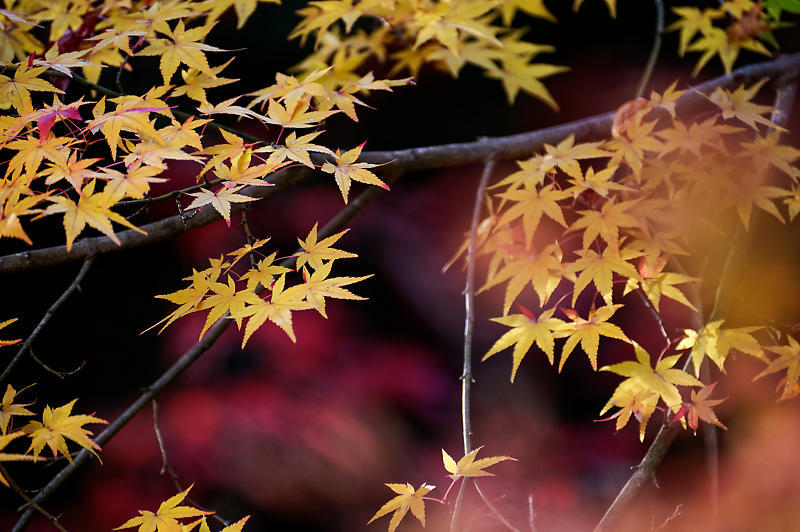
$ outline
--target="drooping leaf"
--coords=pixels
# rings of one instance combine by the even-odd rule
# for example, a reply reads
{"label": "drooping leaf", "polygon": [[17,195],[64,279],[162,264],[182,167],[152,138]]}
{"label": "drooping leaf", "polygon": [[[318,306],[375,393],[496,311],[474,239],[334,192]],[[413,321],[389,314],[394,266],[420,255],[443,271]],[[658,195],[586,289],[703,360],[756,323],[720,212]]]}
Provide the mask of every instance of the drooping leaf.
{"label": "drooping leaf", "polygon": [[391,512],[393,512],[389,525],[388,532],[394,532],[400,522],[409,510],[421,522],[424,527],[425,523],[425,510],[423,497],[436,486],[427,484],[423,484],[415,490],[411,484],[398,484],[388,483],[385,485],[398,495],[393,498],[382,506],[373,516],[368,523]]}

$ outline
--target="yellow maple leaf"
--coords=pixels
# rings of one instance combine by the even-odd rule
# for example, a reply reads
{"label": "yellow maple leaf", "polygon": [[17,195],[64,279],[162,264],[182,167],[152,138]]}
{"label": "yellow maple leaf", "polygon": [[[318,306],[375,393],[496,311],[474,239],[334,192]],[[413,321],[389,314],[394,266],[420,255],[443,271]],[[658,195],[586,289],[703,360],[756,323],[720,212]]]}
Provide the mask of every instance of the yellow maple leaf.
{"label": "yellow maple leaf", "polygon": [[[551,365],[554,363],[554,331],[560,330],[564,324],[563,320],[552,317],[556,309],[550,309],[541,313],[538,318],[529,313],[521,314],[515,314],[491,319],[495,322],[510,327],[492,346],[481,360],[485,360],[497,353],[513,345],[514,347],[512,356],[513,360],[510,381],[514,382],[515,376],[521,362],[534,342],[546,354]],[[523,311],[527,310],[523,306]]]}
{"label": "yellow maple leaf", "polygon": [[241,313],[248,304],[256,304],[259,299],[255,293],[249,290],[243,290],[237,291],[234,279],[229,274],[227,284],[216,282],[210,282],[208,288],[212,295],[208,295],[198,307],[198,310],[211,309],[200,333],[201,340],[207,329],[226,313],[230,312],[231,316],[237,321],[237,325],[241,327]]}
{"label": "yellow maple leaf", "polygon": [[322,131],[315,132],[298,137],[294,131],[288,135],[284,141],[284,146],[274,147],[270,146],[263,149],[266,151],[271,151],[269,161],[278,162],[282,162],[287,159],[300,163],[310,168],[316,168],[311,159],[309,152],[316,152],[334,156],[334,153],[327,147],[311,143]]}
{"label": "yellow maple leaf", "polygon": [[410,483],[403,484],[393,483],[388,483],[385,485],[398,495],[383,505],[369,521],[368,524],[376,519],[389,513],[393,512],[388,528],[388,532],[393,532],[410,508],[412,514],[425,526],[425,510],[423,497],[436,486],[426,484],[422,484],[416,491]]}
{"label": "yellow maple leaf", "polygon": [[[14,403],[17,394],[25,390],[16,391],[9,383],[0,403],[0,432],[4,435],[7,433],[10,422],[13,416],[31,416],[35,414],[24,407],[31,404]],[[15,321],[15,319],[0,323],[0,328],[11,322]]]}
{"label": "yellow maple leaf", "polygon": [[501,47],[502,43],[495,37],[492,28],[483,22],[483,15],[497,5],[493,2],[486,0],[477,0],[469,2],[420,4],[409,27],[416,35],[414,49],[429,40],[437,41],[446,47],[454,54],[458,55],[458,43],[468,35],[489,41],[496,46]]}
{"label": "yellow maple leaf", "polygon": [[75,190],[80,190],[87,179],[103,178],[104,174],[100,172],[88,169],[90,165],[102,159],[96,158],[84,158],[78,159],[78,151],[73,151],[68,158],[58,160],[49,165],[49,167],[42,171],[41,175],[46,177],[45,184],[49,185],[55,183],[63,179],[69,182]]}
{"label": "yellow maple leaf", "polygon": [[97,456],[95,451],[101,448],[89,437],[93,434],[82,426],[89,423],[107,423],[107,421],[88,415],[70,415],[77,398],[60,407],[53,409],[49,406],[45,406],[42,417],[42,421],[31,421],[21,430],[32,439],[29,449],[33,451],[33,456],[39,456],[45,445],[49,447],[55,458],[60,452],[71,464],[72,460],[65,438],[77,443]]}
{"label": "yellow maple leaf", "polygon": [[597,371],[597,355],[600,335],[621,340],[630,343],[632,342],[619,327],[607,321],[624,305],[608,305],[590,311],[587,319],[581,318],[573,309],[562,309],[572,321],[565,324],[556,337],[568,337],[562,349],[559,367],[559,373],[568,357],[579,342],[589,359],[593,369]]}
{"label": "yellow maple leaf", "polygon": [[567,227],[561,207],[557,202],[571,196],[567,191],[557,189],[551,184],[541,187],[530,181],[526,181],[523,188],[498,194],[501,199],[513,202],[511,206],[503,212],[496,225],[502,226],[522,217],[526,246],[530,247],[536,230],[539,225],[542,215],[546,215],[563,226]]}
{"label": "yellow maple leaf", "polygon": [[497,463],[510,460],[514,461],[518,460],[508,456],[494,456],[475,460],[476,454],[484,447],[480,447],[463,456],[457,463],[443,448],[442,451],[443,461],[445,469],[451,474],[448,476],[454,480],[464,477],[473,477],[494,476],[494,474],[483,470]]}
{"label": "yellow maple leaf", "polygon": [[59,213],[64,213],[63,223],[66,233],[66,245],[68,253],[74,240],[83,230],[87,224],[103,233],[120,246],[120,242],[115,234],[111,222],[113,221],[143,234],[147,233],[131,224],[127,219],[110,210],[110,205],[115,200],[105,191],[94,193],[95,180],[91,180],[82,190],[77,203],[64,196],[54,196],[47,199],[53,203],[45,208],[41,216]]}
{"label": "yellow maple leaf", "polygon": [[112,158],[116,158],[116,150],[121,144],[120,132],[125,131],[130,131],[142,138],[148,139],[163,140],[155,129],[149,118],[149,113],[169,109],[165,106],[154,106],[142,105],[143,101],[129,100],[117,105],[114,111],[105,112],[106,101],[104,96],[94,107],[93,114],[95,118],[86,125],[85,129],[94,133],[99,129],[105,137],[110,149]]}
{"label": "yellow maple leaf", "polygon": [[304,128],[315,127],[324,119],[338,112],[337,110],[309,110],[311,102],[311,96],[305,96],[298,101],[294,106],[287,104],[285,107],[279,102],[270,98],[266,117],[258,115],[260,120],[286,128]]}
{"label": "yellow maple leaf", "polygon": [[741,41],[732,40],[726,31],[717,27],[712,27],[698,39],[688,46],[687,51],[694,52],[703,52],[691,75],[696,76],[706,63],[716,55],[719,55],[726,74],[730,74],[734,64],[742,48],[767,56],[771,56],[769,50],[760,42],[752,38]]}
{"label": "yellow maple leaf", "polygon": [[367,169],[380,165],[362,162],[356,162],[360,155],[364,144],[362,144],[342,154],[338,149],[334,154],[334,163],[326,161],[321,168],[324,172],[333,174],[336,182],[340,190],[345,203],[347,203],[351,183],[351,179],[362,183],[375,185],[389,191],[389,186],[384,183],[379,177]]}
{"label": "yellow maple leaf", "polygon": [[736,89],[732,91],[718,87],[706,98],[721,109],[723,119],[736,118],[757,131],[756,122],[777,130],[785,132],[787,130],[761,115],[770,113],[775,109],[771,106],[753,103],[752,100],[768,79],[765,78],[747,88],[742,84]]}
{"label": "yellow maple leaf", "polygon": [[180,64],[184,64],[214,78],[215,74],[209,66],[204,52],[221,52],[226,50],[200,42],[208,33],[214,25],[204,25],[186,30],[183,20],[179,20],[174,30],[167,28],[160,31],[166,35],[166,39],[150,40],[148,47],[136,52],[140,56],[160,56],[160,70],[165,84],[169,84],[172,77]]}
{"label": "yellow maple leaf", "polygon": [[616,251],[608,245],[601,255],[592,249],[579,250],[575,252],[581,257],[566,267],[566,275],[570,277],[580,272],[574,282],[572,304],[573,308],[577,298],[590,282],[594,284],[597,290],[607,304],[612,304],[613,275],[615,273],[631,281],[638,281],[640,277],[636,269],[628,260],[639,256],[643,253],[626,249]]}
{"label": "yellow maple leaf", "polygon": [[16,152],[8,163],[6,173],[13,179],[22,174],[23,170],[30,175],[35,174],[44,159],[54,163],[67,160],[68,146],[72,144],[73,139],[51,135],[38,139],[29,134],[26,138],[13,140],[5,145],[5,147]]}
{"label": "yellow maple leaf", "polygon": [[563,277],[562,254],[558,244],[552,244],[537,252],[520,246],[514,247],[507,247],[502,253],[509,253],[506,263],[496,271],[478,291],[480,293],[508,280],[504,298],[503,315],[507,315],[510,308],[525,286],[530,283],[539,299],[539,303],[543,305],[549,298]]}
{"label": "yellow maple leaf", "polygon": [[[681,409],[682,399],[677,386],[702,386],[701,382],[689,374],[673,367],[682,355],[675,355],[664,357],[658,361],[655,368],[651,367],[650,355],[638,344],[632,341],[637,361],[626,361],[616,364],[602,367],[599,371],[609,371],[627,377],[615,390],[611,397],[601,411],[600,415],[616,406],[634,411],[640,419],[640,440],[643,440],[647,422],[654,411],[658,399],[662,400],[670,410],[677,413]],[[638,407],[631,406],[638,402]]]}
{"label": "yellow maple leaf", "polygon": [[112,530],[117,530],[136,527],[138,526],[138,532],[176,532],[180,530],[181,523],[177,520],[192,517],[208,515],[214,512],[209,512],[200,510],[191,506],[180,505],[187,495],[189,491],[193,486],[191,486],[184,491],[177,494],[165,501],[161,503],[159,507],[155,513],[147,510],[139,510],[140,516],[130,519],[123,524]]}
{"label": "yellow maple leaf", "polygon": [[664,33],[680,30],[679,43],[679,54],[682,58],[687,49],[689,43],[698,32],[704,35],[710,34],[713,27],[713,20],[724,16],[723,10],[709,9],[701,10],[695,7],[682,6],[680,7],[673,7],[672,11],[681,18],[665,28]]}
{"label": "yellow maple leaf", "polygon": [[252,334],[268,319],[280,327],[294,343],[297,340],[293,331],[291,312],[297,310],[303,310],[311,308],[311,304],[305,301],[301,286],[297,285],[284,289],[285,283],[285,275],[281,274],[277,281],[272,285],[268,301],[260,298],[248,305],[244,309],[231,314],[232,318],[239,320],[246,317],[248,318],[242,343],[243,348]]}
{"label": "yellow maple leaf", "polygon": [[755,379],[784,370],[786,371],[786,375],[783,379],[784,388],[781,399],[788,399],[797,396],[800,392],[800,387],[798,387],[798,380],[800,377],[800,344],[792,336],[787,336],[788,345],[781,345],[764,347],[767,350],[778,355],[778,356],[770,361],[765,369],[755,377]]}
{"label": "yellow maple leaf", "polygon": [[569,67],[540,63],[532,63],[524,57],[514,56],[506,56],[501,59],[502,68],[493,68],[486,71],[486,76],[500,80],[506,92],[509,104],[513,104],[518,93],[521,90],[541,100],[554,110],[559,110],[558,105],[543,83],[539,80],[549,76],[567,71]]}
{"label": "yellow maple leaf", "polygon": [[156,183],[168,181],[166,178],[156,177],[164,172],[164,169],[158,167],[142,165],[134,168],[128,168],[123,172],[108,168],[103,172],[103,178],[108,180],[107,184],[104,190],[116,201],[125,197],[138,199],[143,197],[150,189],[150,183]]}
{"label": "yellow maple leaf", "polygon": [[317,223],[314,224],[305,241],[298,238],[298,242],[303,251],[292,255],[297,257],[296,268],[301,268],[304,264],[308,264],[315,270],[323,268],[323,261],[331,261],[343,258],[353,258],[358,256],[352,253],[330,247],[335,243],[345,234],[350,230],[347,229],[317,242]]}
{"label": "yellow maple leaf", "polygon": [[270,287],[275,279],[275,275],[278,275],[290,272],[291,269],[278,265],[274,264],[274,262],[277,252],[275,252],[258,261],[255,267],[250,269],[242,275],[241,279],[247,281],[247,290],[255,290],[259,284],[264,287]]}
{"label": "yellow maple leaf", "polygon": [[298,285],[303,291],[303,296],[308,303],[324,317],[327,318],[325,310],[325,297],[329,298],[353,300],[365,300],[366,298],[355,295],[343,287],[356,282],[372,277],[372,275],[357,277],[339,277],[329,278],[330,271],[334,261],[329,261],[320,268],[314,271],[309,275],[307,270],[303,267],[303,276],[305,283]]}
{"label": "yellow maple leaf", "polygon": [[258,199],[236,193],[244,187],[238,186],[230,188],[224,186],[216,192],[213,192],[201,187],[200,192],[188,193],[195,198],[190,205],[186,207],[187,209],[200,208],[206,205],[211,205],[223,218],[228,226],[230,227],[231,203],[240,203],[252,201],[256,201]]}
{"label": "yellow maple leaf", "polygon": [[264,121],[266,118],[253,111],[245,107],[238,105],[234,103],[242,96],[236,96],[214,105],[206,101],[200,104],[197,108],[198,112],[205,115],[225,114],[247,118],[252,118]]}
{"label": "yellow maple leaf", "polygon": [[26,63],[19,64],[12,78],[0,74],[0,109],[7,109],[12,106],[21,114],[32,109],[30,91],[39,91],[54,92],[63,95],[63,91],[55,87],[47,81],[38,77],[47,70],[46,66],[28,68]]}
{"label": "yellow maple leaf", "polygon": [[251,166],[252,154],[252,149],[248,147],[245,151],[230,158],[230,166],[223,163],[218,163],[214,168],[216,176],[226,182],[225,186],[229,188],[235,185],[271,186],[274,184],[264,180],[267,176],[284,166],[284,162],[277,159],[270,159],[265,163]]}
{"label": "yellow maple leaf", "polygon": [[172,91],[171,96],[179,96],[184,95],[202,104],[207,103],[206,90],[212,88],[222,86],[239,81],[238,79],[226,78],[216,76],[223,70],[233,61],[233,57],[223,64],[216,67],[210,67],[211,74],[206,73],[194,68],[190,68],[181,70],[181,74],[184,84],[176,86]]}
{"label": "yellow maple leaf", "polygon": [[599,235],[613,250],[618,250],[620,241],[619,236],[620,229],[638,227],[642,224],[638,219],[627,212],[636,205],[636,200],[617,203],[604,202],[600,210],[579,210],[580,217],[569,227],[568,232],[584,229],[582,238],[584,250],[588,248]]}
{"label": "yellow maple leaf", "polygon": [[724,364],[731,350],[735,349],[760,359],[764,361],[763,352],[757,339],[751,335],[761,327],[746,327],[725,329],[721,328],[725,320],[716,320],[706,324],[698,330],[684,329],[684,336],[676,346],[676,350],[691,349],[690,355],[695,369],[695,375],[699,376],[700,366],[703,360],[707,357],[712,360],[723,373],[725,372]]}

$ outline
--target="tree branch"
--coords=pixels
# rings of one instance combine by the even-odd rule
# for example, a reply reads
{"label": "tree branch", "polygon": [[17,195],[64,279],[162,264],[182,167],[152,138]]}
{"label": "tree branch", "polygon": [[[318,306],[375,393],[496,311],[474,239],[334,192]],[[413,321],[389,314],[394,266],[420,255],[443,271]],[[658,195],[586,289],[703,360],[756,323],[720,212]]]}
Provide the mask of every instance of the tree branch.
{"label": "tree branch", "polygon": [[[418,170],[439,168],[480,162],[491,156],[497,160],[524,157],[542,148],[545,143],[554,144],[572,134],[580,141],[607,136],[614,116],[614,111],[535,131],[502,137],[485,137],[473,142],[457,143],[400,150],[364,152],[359,161],[384,164],[384,170],[403,174]],[[74,243],[71,252],[67,253],[65,245],[22,252],[0,257],[0,274],[9,273],[81,260],[89,256],[140,246],[169,238],[184,231],[205,225],[221,218],[212,209],[203,209],[191,217],[185,229],[179,215],[163,219],[140,227],[149,234],[143,235],[132,230],[121,231],[117,235],[121,243],[119,247],[106,237],[85,238]],[[707,100],[696,91],[707,93],[718,87],[726,87],[756,81],[764,77],[771,78],[779,86],[800,76],[800,53],[782,55],[774,60],[743,67],[729,74],[698,85],[682,95],[678,102],[682,106],[691,106]],[[271,178],[276,187],[247,187],[241,192],[252,197],[268,198],[308,176],[301,174],[302,169],[289,169]],[[247,207],[242,204],[234,204],[231,212],[238,212]]]}
{"label": "tree branch", "polygon": [[[57,309],[66,301],[75,290],[79,288],[80,283],[88,272],[94,260],[94,256],[90,256],[84,260],[83,265],[72,282],[62,294],[52,305],[22,345],[14,357],[7,366],[0,376],[0,385],[6,380],[13,369],[26,353],[31,349],[33,342],[52,317]],[[55,372],[45,365],[44,366],[48,371]],[[59,372],[54,373],[59,374]]]}
{"label": "tree branch", "polygon": [[[57,246],[28,251],[0,257],[0,273],[12,273],[40,267],[58,265],[83,259],[87,257],[141,246],[168,239],[181,233],[219,221],[221,217],[214,209],[204,208],[193,212],[174,215],[139,227],[148,234],[142,234],[133,230],[127,230],[116,233],[121,245],[116,244],[105,236],[85,238],[77,241],[73,244],[70,252],[66,251],[66,246]],[[298,183],[308,177],[311,172],[306,168],[296,168],[274,175],[270,181],[274,186],[247,187],[241,193],[253,198],[266,199]],[[233,204],[230,212],[235,213],[248,207],[242,203]]]}
{"label": "tree branch", "polygon": [[[154,382],[116,419],[103,430],[94,441],[99,445],[104,445],[148,403],[157,397],[160,392],[174,380],[198,358],[210,348],[232,322],[227,313],[210,327],[203,338],[188,350]],[[381,189],[370,187],[350,203],[323,228],[318,232],[318,238],[323,239],[332,235],[354,216],[372,199],[376,197]],[[73,461],[58,472],[31,501],[35,503],[39,503],[47,498],[63,484],[77,469],[91,457],[92,453],[83,448],[74,458]],[[11,532],[20,532],[24,530],[35,512],[31,507],[25,508],[27,504],[19,509],[25,509]],[[296,257],[289,257],[279,264],[288,267],[295,262]],[[400,176],[396,173],[392,179],[396,180]]]}

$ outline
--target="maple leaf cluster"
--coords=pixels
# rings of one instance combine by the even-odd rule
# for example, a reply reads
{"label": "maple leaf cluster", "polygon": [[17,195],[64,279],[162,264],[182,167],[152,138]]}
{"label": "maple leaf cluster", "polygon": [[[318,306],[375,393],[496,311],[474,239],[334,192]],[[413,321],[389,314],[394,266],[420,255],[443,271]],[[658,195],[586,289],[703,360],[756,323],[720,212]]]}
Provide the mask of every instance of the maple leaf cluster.
{"label": "maple leaf cluster", "polygon": [[[715,90],[705,98],[715,108],[698,121],[685,123],[676,113],[676,104],[682,93],[674,84],[663,93],[623,105],[614,122],[614,135],[609,140],[576,144],[572,135],[554,146],[545,144],[545,153],[518,162],[519,169],[495,183],[488,199],[490,214],[478,228],[476,254],[489,256],[487,279],[480,292],[504,285],[503,315],[492,320],[509,328],[484,355],[484,360],[512,347],[512,382],[526,354],[536,345],[554,365],[558,339],[566,339],[560,347],[559,372],[578,345],[586,354],[593,369],[597,371],[600,340],[602,336],[631,345],[637,360],[600,367],[628,378],[616,388],[601,414],[616,406],[616,429],[624,427],[633,413],[640,423],[640,438],[644,437],[647,422],[658,407],[681,419],[688,414],[690,427],[696,430],[699,419],[722,426],[710,408],[717,401],[708,398],[713,387],[698,380],[701,365],[707,358],[723,373],[732,352],[746,353],[769,365],[759,376],[786,370],[784,398],[797,393],[797,348],[790,336],[788,346],[762,347],[755,334],[764,326],[728,327],[718,318],[698,328],[663,333],[666,346],[655,361],[611,319],[637,295],[663,329],[660,309],[667,298],[696,313],[700,307],[696,285],[699,279],[687,274],[681,260],[722,235],[749,228],[754,209],[764,211],[782,223],[797,216],[798,149],[779,143],[781,128],[768,117],[773,108],[752,102],[765,81],[746,87]],[[694,370],[694,376],[675,366],[685,353]],[[533,311],[519,303],[520,313],[509,312],[518,300],[532,301],[539,310]],[[764,349],[780,356],[770,361]]]}
{"label": "maple leaf cluster", "polygon": [[767,56],[773,55],[765,44],[777,49],[778,44],[771,30],[786,26],[781,20],[784,11],[795,14],[800,13],[800,4],[794,0],[724,0],[715,7],[700,8],[689,6],[675,7],[671,9],[680,18],[667,27],[665,31],[679,31],[679,53],[682,57],[687,52],[698,52],[702,53],[696,64],[693,75],[697,74],[714,56],[718,55],[726,73],[730,73],[741,51],[745,50]]}
{"label": "maple leaf cluster", "polygon": [[[292,326],[292,311],[316,309],[323,317],[327,317],[325,309],[326,298],[360,300],[365,298],[353,294],[345,286],[372,277],[329,277],[335,260],[358,256],[332,247],[347,231],[318,240],[316,224],[305,240],[297,239],[302,250],[291,256],[296,258],[295,266],[302,275],[302,282],[287,286],[287,275],[294,270],[275,262],[277,252],[266,255],[257,251],[270,239],[263,239],[243,247],[217,259],[210,259],[210,267],[200,271],[194,270],[189,278],[192,285],[176,292],[157,296],[180,306],[152,327],[162,324],[161,331],[179,318],[194,312],[208,310],[208,314],[200,334],[201,339],[211,325],[226,316],[236,321],[239,328],[246,322],[242,344],[243,348],[252,334],[268,320],[280,327],[292,341],[297,341]],[[239,261],[250,255],[250,268],[239,275],[234,268]],[[256,258],[251,254],[260,254],[261,258]]]}

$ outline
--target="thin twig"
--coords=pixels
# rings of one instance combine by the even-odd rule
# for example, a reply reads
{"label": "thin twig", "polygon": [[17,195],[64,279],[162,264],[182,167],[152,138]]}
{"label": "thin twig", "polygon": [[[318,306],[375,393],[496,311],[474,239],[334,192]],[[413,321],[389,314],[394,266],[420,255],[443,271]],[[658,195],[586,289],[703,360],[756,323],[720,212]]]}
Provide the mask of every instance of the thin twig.
{"label": "thin twig", "polygon": [[[701,433],[704,442],[707,472],[709,484],[708,488],[709,492],[711,520],[711,530],[717,530],[719,502],[719,453],[718,430],[715,424],[706,423],[702,426]],[[704,383],[710,383],[710,374],[709,363],[706,358],[701,366],[701,376]]]}
{"label": "thin twig", "polygon": [[[494,168],[495,159],[491,157],[486,160],[476,193],[472,214],[469,244],[467,252],[467,268],[466,283],[464,292],[465,302],[465,315],[463,351],[463,365],[461,377],[461,401],[462,435],[465,456],[472,451],[471,435],[470,392],[473,379],[471,362],[474,319],[475,291],[474,287],[476,250],[477,244],[477,231],[480,220],[481,209],[489,178]],[[462,481],[453,511],[450,528],[451,532],[458,530],[458,525],[463,503],[465,491],[470,479],[465,477]]]}
{"label": "thin twig", "polygon": [[0,474],[8,483],[17,494],[27,502],[30,506],[41,514],[51,522],[56,528],[62,532],[68,532],[60,523],[58,519],[43,508],[33,500],[23,491],[9,474],[4,466],[0,461]]}
{"label": "thin twig", "polygon": [[[162,466],[160,472],[161,476],[166,472],[171,479],[178,492],[185,491],[180,482],[177,474],[171,466],[167,457],[167,453],[159,422],[157,401],[154,397],[152,401],[153,411],[153,426],[162,460]],[[201,505],[191,497],[187,495],[186,500],[192,504],[198,509],[202,511],[210,511]],[[219,516],[216,512],[212,512],[211,516],[225,527],[231,523]]]}
{"label": "thin twig", "polygon": [[636,93],[637,98],[643,96],[645,90],[649,82],[660,51],[662,41],[661,37],[664,27],[664,8],[662,0],[654,0],[654,4],[656,11],[656,19],[653,42],[651,50]]}
{"label": "thin twig", "polygon": [[666,331],[665,326],[661,317],[659,313],[653,306],[642,289],[636,291],[640,298],[646,307],[647,307],[657,323],[661,334],[668,348],[671,345],[672,341]]}
{"label": "thin twig", "polygon": [[[253,236],[251,232],[247,218],[247,211],[243,211],[241,217],[241,225],[245,233],[245,236],[247,241],[247,245],[251,245],[257,241]],[[248,254],[249,257],[251,268],[257,269],[257,263],[256,258],[252,252]]]}
{"label": "thin twig", "polygon": [[484,494],[479,487],[478,481],[474,480],[473,484],[478,493],[483,501],[497,519],[509,530],[513,532],[521,532],[519,529],[513,526]]}
{"label": "thin twig", "polygon": [[[211,347],[232,322],[226,314],[210,327],[203,338],[188,350],[155,381],[108,426],[94,441],[99,445],[103,445],[108,441],[138,413],[146,404],[152,400],[198,358]],[[369,187],[343,209],[319,231],[318,238],[323,239],[332,235],[342,227],[377,195],[382,190],[375,187]],[[54,492],[82,465],[93,455],[84,448],[74,457],[73,461],[58,472],[32,500],[38,503],[44,500]],[[24,511],[11,532],[22,532],[34,514],[33,508],[25,508],[26,505],[19,509]],[[292,265],[297,258],[290,256],[279,264],[287,267]],[[390,175],[383,181],[390,183],[399,178],[399,174]]]}
{"label": "thin twig", "polygon": [[462,431],[463,446],[465,455],[472,451],[471,435],[470,394],[471,385],[473,381],[472,368],[472,350],[473,332],[475,317],[475,268],[477,249],[477,234],[483,201],[490,177],[495,165],[495,159],[491,158],[486,161],[476,192],[471,221],[470,238],[467,253],[467,266],[466,283],[464,292],[465,314],[463,345],[463,365],[461,377],[462,385],[461,403]]}
{"label": "thin twig", "polygon": [[125,93],[122,83],[121,78],[122,72],[129,61],[130,55],[126,53],[124,58],[122,62],[118,68],[116,73],[115,80],[118,92],[122,95],[126,94]]}
{"label": "thin twig", "polygon": [[538,532],[535,524],[535,515],[533,498],[532,494],[528,494],[528,506],[529,514],[528,523],[530,532]]}
{"label": "thin twig", "polygon": [[662,524],[655,530],[661,530],[666,528],[669,524],[671,522],[681,515],[683,506],[682,504],[677,504],[672,514],[666,518]]}
{"label": "thin twig", "polygon": [[[404,174],[413,171],[477,163],[491,156],[498,160],[526,156],[542,148],[545,143],[554,144],[574,133],[576,142],[608,136],[615,111],[568,123],[507,137],[486,137],[476,141],[391,151],[363,152],[359,162],[385,163],[383,170]],[[105,236],[81,239],[74,243],[70,252],[63,246],[33,250],[0,257],[0,273],[10,273],[39,267],[57,265],[82,259],[90,255],[96,255],[149,244],[174,236],[184,231],[179,216],[173,216],[140,227],[149,234],[143,235],[133,230],[127,230],[117,233],[121,245],[116,244]],[[746,66],[729,74],[701,84],[686,92],[678,99],[678,105],[689,106],[708,101],[698,92],[709,93],[717,87],[727,87],[768,77],[779,82],[793,79],[800,75],[800,53],[781,56],[772,61]],[[270,179],[276,187],[246,187],[241,193],[257,198],[269,197],[304,178],[309,174],[300,175],[299,169],[289,169]],[[187,229],[209,224],[222,218],[212,209],[203,209]],[[232,212],[238,212],[247,207],[243,203],[232,205]]]}
{"label": "thin twig", "polygon": [[54,369],[50,367],[43,361],[37,357],[32,347],[28,349],[31,357],[36,363],[46,371],[56,376],[61,379],[65,379],[67,377],[75,374],[81,370],[86,364],[86,360],[83,360],[75,369],[67,371],[59,371]]}
{"label": "thin twig", "polygon": [[[57,310],[70,296],[79,286],[81,282],[89,270],[94,260],[94,256],[89,256],[84,261],[78,273],[72,282],[56,301],[52,304],[43,317],[22,345],[14,357],[6,367],[2,374],[0,374],[0,385],[6,380],[13,369],[19,362],[24,355],[31,349],[33,342],[47,324]],[[60,372],[52,370],[39,361],[39,363],[47,369],[63,378]]]}

